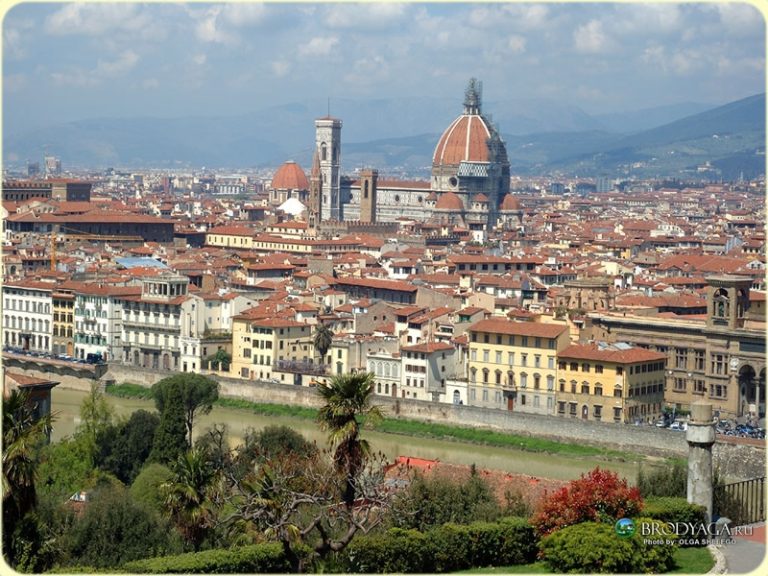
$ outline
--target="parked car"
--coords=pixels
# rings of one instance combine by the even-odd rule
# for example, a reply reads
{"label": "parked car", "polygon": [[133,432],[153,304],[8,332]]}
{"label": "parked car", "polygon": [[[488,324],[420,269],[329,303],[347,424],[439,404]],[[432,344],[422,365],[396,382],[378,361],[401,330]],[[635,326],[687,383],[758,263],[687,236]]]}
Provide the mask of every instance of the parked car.
{"label": "parked car", "polygon": [[674,421],[669,427],[670,430],[681,431],[687,431],[688,426],[687,422],[679,421]]}

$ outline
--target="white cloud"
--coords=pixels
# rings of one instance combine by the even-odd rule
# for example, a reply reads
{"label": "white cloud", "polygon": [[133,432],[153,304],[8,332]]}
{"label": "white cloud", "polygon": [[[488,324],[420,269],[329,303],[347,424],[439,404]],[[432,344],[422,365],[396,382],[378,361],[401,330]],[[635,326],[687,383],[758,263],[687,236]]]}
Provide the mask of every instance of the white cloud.
{"label": "white cloud", "polygon": [[224,5],[221,11],[221,18],[228,24],[235,27],[243,27],[261,23],[264,19],[266,14],[266,8],[264,4],[256,3],[230,3]]}
{"label": "white cloud", "polygon": [[274,61],[271,66],[274,74],[278,77],[284,77],[288,75],[291,70],[291,66],[289,62],[283,61]]}
{"label": "white cloud", "polygon": [[96,67],[95,72],[98,76],[107,77],[117,76],[133,68],[139,60],[139,56],[134,52],[129,50],[122,53],[114,60],[111,61],[99,60]]}
{"label": "white cloud", "polygon": [[388,28],[404,19],[409,12],[410,7],[404,3],[378,1],[380,2],[375,2],[359,4],[333,4],[328,6],[325,17],[325,23],[329,28],[338,29],[343,29],[347,28],[359,30],[381,29]]}
{"label": "white cloud", "polygon": [[20,59],[24,57],[26,53],[23,44],[23,34],[18,29],[9,27],[3,30],[3,52],[6,57],[16,59]]}
{"label": "white cloud", "polygon": [[525,53],[526,49],[526,38],[522,36],[512,34],[508,39],[507,45],[510,51],[514,54],[521,54]]}
{"label": "white cloud", "polygon": [[124,3],[106,3],[100,4],[72,3],[65,5],[46,19],[45,30],[49,33],[55,35],[78,35],[99,36],[107,34],[117,30],[124,31],[139,31],[152,23],[147,16],[136,4]]}
{"label": "white cloud", "polygon": [[742,35],[757,33],[765,30],[766,23],[764,15],[755,7],[746,3],[723,3],[715,6],[721,21],[726,30],[731,34]]}
{"label": "white cloud", "polygon": [[194,64],[200,66],[204,65],[207,61],[207,55],[203,53],[199,53],[192,56],[192,60]]}
{"label": "white cloud", "polygon": [[156,89],[160,87],[160,81],[155,78],[147,78],[142,81],[142,88],[147,89]]}
{"label": "white cloud", "polygon": [[538,29],[549,25],[551,18],[550,7],[544,4],[524,4],[508,4],[503,6],[503,11],[510,15],[515,26],[519,29],[529,30]]}
{"label": "white cloud", "polygon": [[234,37],[219,27],[219,18],[222,9],[219,5],[203,11],[196,11],[197,21],[195,28],[196,37],[203,42],[220,43],[226,44],[234,41]]}
{"label": "white cloud", "polygon": [[307,57],[328,56],[339,43],[338,37],[334,36],[330,36],[326,37],[315,37],[311,39],[306,43],[299,46],[298,51],[299,55]]}
{"label": "white cloud", "polygon": [[669,3],[639,3],[623,5],[618,17],[610,21],[610,26],[624,33],[638,33],[644,35],[660,33],[678,33],[681,29],[690,27],[691,21],[683,18],[681,6]]}
{"label": "white cloud", "polygon": [[597,20],[591,20],[590,22],[577,28],[574,34],[574,41],[576,50],[583,53],[601,53],[609,47],[610,42],[604,31],[602,22]]}

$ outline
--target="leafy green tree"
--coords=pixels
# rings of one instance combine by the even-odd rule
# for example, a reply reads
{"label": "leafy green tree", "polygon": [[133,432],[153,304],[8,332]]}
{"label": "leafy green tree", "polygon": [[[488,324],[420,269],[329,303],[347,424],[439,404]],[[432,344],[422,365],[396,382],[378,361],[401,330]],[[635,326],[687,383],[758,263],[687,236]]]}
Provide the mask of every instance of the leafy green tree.
{"label": "leafy green tree", "polygon": [[179,401],[182,393],[178,382],[171,382],[161,389],[163,395],[168,397],[162,402],[160,421],[154,436],[149,461],[169,464],[174,462],[188,450],[186,419],[183,404]]}
{"label": "leafy green tree", "polygon": [[144,410],[138,410],[133,412],[128,420],[108,427],[97,436],[97,450],[95,456],[95,464],[105,470],[110,472],[126,484],[130,484],[138,474],[151,452],[155,433],[159,425],[160,419],[158,415]]}
{"label": "leafy green tree", "polygon": [[52,419],[49,414],[39,418],[27,392],[14,390],[7,397],[3,396],[2,413],[2,489],[3,546],[8,562],[13,566],[19,566],[26,550],[32,549],[39,544],[40,533],[34,520],[27,518],[33,511],[37,502],[36,480],[37,468],[37,455],[40,448],[47,440],[50,433]]}
{"label": "leafy green tree", "polygon": [[195,448],[182,455],[172,467],[172,477],[160,487],[164,498],[164,509],[172,521],[179,529],[185,539],[195,550],[199,549],[204,539],[215,525],[215,514],[210,498],[218,477],[217,471],[212,465],[206,450]]}
{"label": "leafy green tree", "polygon": [[351,506],[355,498],[355,482],[358,475],[370,453],[370,447],[367,441],[359,436],[362,424],[373,426],[384,417],[380,408],[372,404],[374,388],[374,376],[370,373],[359,372],[334,376],[329,383],[322,383],[315,388],[325,403],[319,410],[317,418],[321,429],[328,431],[330,445],[334,450],[334,462],[337,470],[346,476],[346,487],[343,498],[347,506]]}
{"label": "leafy green tree", "polygon": [[40,493],[48,495],[58,499],[67,498],[76,492],[93,486],[98,475],[94,469],[92,447],[88,438],[83,435],[77,435],[72,438],[67,438],[47,446],[41,451],[38,473],[38,485]]}
{"label": "leafy green tree", "polygon": [[323,323],[317,323],[313,339],[313,343],[320,356],[320,364],[324,363],[325,355],[332,345],[334,334],[330,328],[330,327]]}
{"label": "leafy green tree", "polygon": [[77,431],[78,434],[83,434],[89,441],[94,451],[96,450],[97,436],[102,433],[112,424],[114,417],[114,410],[108,403],[102,391],[97,383],[93,383],[88,394],[83,400],[80,407],[80,413],[81,423]]}
{"label": "leafy green tree", "polygon": [[647,472],[641,467],[638,473],[636,485],[639,489],[641,494],[644,498],[651,496],[682,497],[686,497],[687,493],[687,467],[685,462],[676,460],[670,465],[668,464],[662,467]]}
{"label": "leafy green tree", "polygon": [[309,456],[313,454],[318,450],[314,443],[308,441],[304,436],[287,426],[281,425],[271,425],[265,427],[255,435],[255,441],[262,457],[268,461],[282,454],[295,454],[299,456]]}
{"label": "leafy green tree", "polygon": [[173,474],[170,468],[164,465],[157,463],[148,463],[141,470],[132,483],[129,490],[131,496],[135,501],[143,503],[152,509],[161,510],[164,501],[164,497],[162,493],[162,485],[171,480]]}
{"label": "leafy green tree", "polygon": [[204,360],[210,364],[211,368],[216,370],[220,369],[225,371],[228,370],[231,363],[231,356],[226,350],[219,348],[214,354],[207,356]]}
{"label": "leafy green tree", "polygon": [[153,396],[158,410],[162,415],[168,405],[178,403],[182,406],[185,417],[185,423],[187,430],[187,448],[192,448],[192,435],[195,416],[199,414],[207,414],[212,410],[213,404],[218,398],[219,394],[218,382],[200,374],[190,373],[180,373],[157,382],[152,388]]}
{"label": "leafy green tree", "polygon": [[98,568],[116,568],[128,561],[181,552],[181,542],[168,527],[158,513],[133,500],[125,488],[113,485],[94,491],[84,510],[82,518],[74,524],[67,539],[67,548],[70,566],[90,566]]}

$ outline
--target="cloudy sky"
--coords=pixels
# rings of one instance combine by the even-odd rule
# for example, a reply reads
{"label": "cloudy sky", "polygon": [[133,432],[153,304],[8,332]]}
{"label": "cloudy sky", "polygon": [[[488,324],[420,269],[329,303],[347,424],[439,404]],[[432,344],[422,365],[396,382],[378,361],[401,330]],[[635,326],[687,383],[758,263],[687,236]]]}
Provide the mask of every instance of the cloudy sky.
{"label": "cloudy sky", "polygon": [[486,99],[549,98],[577,105],[590,113],[629,110],[682,102],[723,103],[765,91],[765,23],[761,13],[748,3],[691,4],[400,3],[396,2],[315,4],[199,3],[107,3],[19,4],[8,10],[3,21],[3,107],[5,128],[15,130],[98,116],[175,116],[235,114],[312,97],[351,98],[461,94],[469,76],[483,80]]}

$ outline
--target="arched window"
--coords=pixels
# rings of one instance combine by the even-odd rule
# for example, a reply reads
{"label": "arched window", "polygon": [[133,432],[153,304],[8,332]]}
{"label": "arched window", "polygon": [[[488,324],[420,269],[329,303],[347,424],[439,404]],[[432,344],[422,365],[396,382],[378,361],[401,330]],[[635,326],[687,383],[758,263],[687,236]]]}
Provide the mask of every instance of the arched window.
{"label": "arched window", "polygon": [[389,383],[385,383],[385,394],[389,395]]}
{"label": "arched window", "polygon": [[391,372],[389,363],[385,363],[384,366],[384,374],[386,377],[390,377],[390,372]]}
{"label": "arched window", "polygon": [[364,182],[364,197],[366,200],[369,196],[369,183],[366,179]]}
{"label": "arched window", "polygon": [[483,383],[488,383],[489,371],[489,369],[487,368],[483,368]]}
{"label": "arched window", "polygon": [[470,373],[471,371],[471,381],[472,383],[476,383],[477,379],[477,369],[474,367],[472,367]]}
{"label": "arched window", "polygon": [[321,161],[327,161],[327,147],[326,143],[323,142],[321,145]]}

